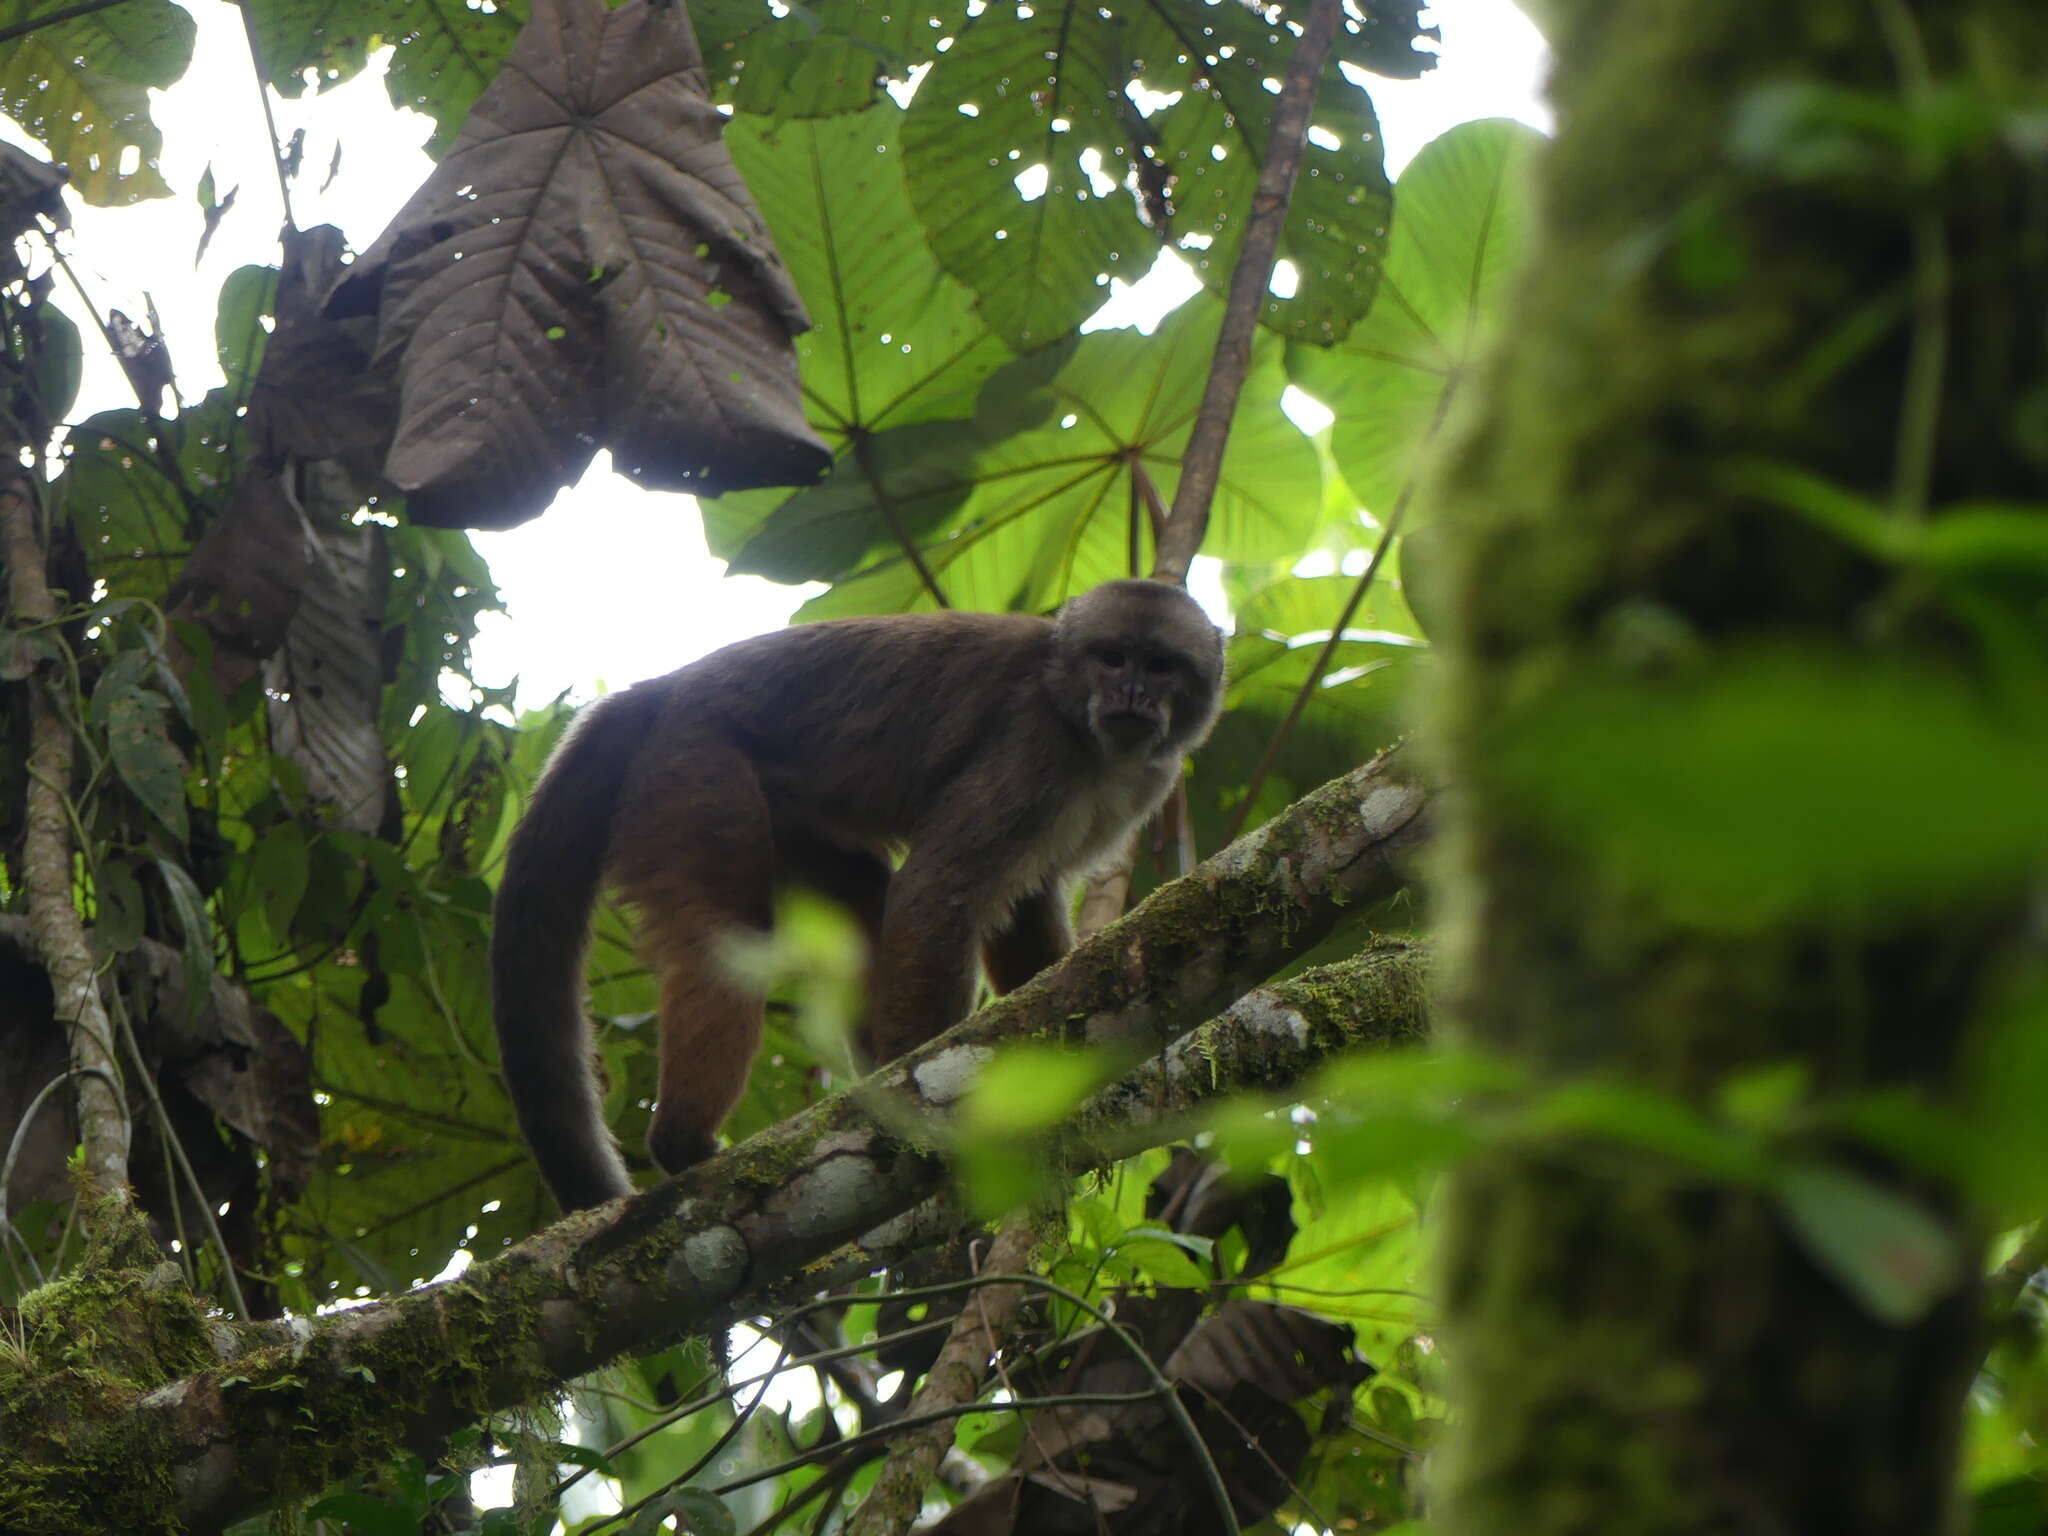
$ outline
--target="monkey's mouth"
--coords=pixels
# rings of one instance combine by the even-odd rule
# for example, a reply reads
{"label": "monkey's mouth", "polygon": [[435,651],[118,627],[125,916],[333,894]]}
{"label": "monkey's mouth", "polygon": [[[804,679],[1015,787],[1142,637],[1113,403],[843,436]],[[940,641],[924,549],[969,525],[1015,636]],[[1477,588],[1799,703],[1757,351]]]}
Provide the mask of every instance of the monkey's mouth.
{"label": "monkey's mouth", "polygon": [[1156,713],[1143,708],[1100,709],[1097,718],[1098,733],[1112,746],[1125,750],[1149,744],[1157,740],[1162,731],[1162,722]]}

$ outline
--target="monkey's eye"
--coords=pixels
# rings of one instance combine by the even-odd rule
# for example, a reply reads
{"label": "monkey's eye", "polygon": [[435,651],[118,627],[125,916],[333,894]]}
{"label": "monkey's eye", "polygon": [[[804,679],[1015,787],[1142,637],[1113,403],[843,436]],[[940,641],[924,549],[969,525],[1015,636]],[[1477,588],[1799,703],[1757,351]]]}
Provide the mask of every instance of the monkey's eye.
{"label": "monkey's eye", "polygon": [[1113,669],[1120,669],[1125,665],[1126,655],[1119,649],[1103,647],[1097,649],[1094,653],[1096,660],[1103,665]]}
{"label": "monkey's eye", "polygon": [[1155,656],[1148,659],[1146,663],[1146,672],[1155,677],[1164,677],[1171,674],[1175,669],[1174,663],[1170,658]]}

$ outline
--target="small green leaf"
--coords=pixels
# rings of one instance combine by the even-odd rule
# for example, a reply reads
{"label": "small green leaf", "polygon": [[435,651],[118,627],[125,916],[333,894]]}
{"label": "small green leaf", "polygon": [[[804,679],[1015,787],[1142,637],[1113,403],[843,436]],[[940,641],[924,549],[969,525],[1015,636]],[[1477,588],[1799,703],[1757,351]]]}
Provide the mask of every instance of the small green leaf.
{"label": "small green leaf", "polygon": [[185,939],[183,948],[189,1008],[196,1009],[208,994],[213,971],[213,934],[204,898],[186,869],[167,860],[157,859],[154,864],[165,884]]}
{"label": "small green leaf", "polygon": [[283,941],[289,934],[291,922],[307,889],[309,868],[307,846],[303,831],[295,823],[282,823],[263,833],[252,854],[251,873],[255,898],[260,904],[273,936]]}
{"label": "small green leaf", "polygon": [[682,1528],[697,1536],[734,1536],[736,1523],[731,1511],[717,1496],[704,1489],[684,1488],[672,1492],[666,1501],[672,1512],[681,1517]]}
{"label": "small green leaf", "polygon": [[1876,1318],[1899,1327],[1917,1321],[1957,1282],[1961,1260],[1955,1235],[1923,1207],[1846,1168],[1815,1162],[1791,1166],[1777,1179],[1776,1190],[1781,1209],[1813,1258],[1832,1275]]}
{"label": "small green leaf", "polygon": [[110,753],[123,782],[181,845],[189,835],[184,787],[185,759],[170,739],[166,726],[169,704],[164,696],[148,688],[116,693],[107,706],[107,730]]}
{"label": "small green leaf", "polygon": [[1214,1275],[1194,1260],[1179,1234],[1150,1232],[1124,1238],[1118,1242],[1116,1252],[1131,1262],[1142,1275],[1161,1285],[1185,1289],[1202,1289],[1213,1283]]}
{"label": "small green leaf", "polygon": [[1116,1064],[1107,1053],[1077,1051],[1042,1045],[1022,1045],[1005,1049],[983,1070],[961,1111],[960,1124],[966,1137],[1001,1136],[1038,1131],[1055,1124],[1096,1088],[1116,1074]]}
{"label": "small green leaf", "polygon": [[76,324],[54,307],[45,305],[40,309],[41,337],[35,348],[32,373],[33,387],[44,414],[53,422],[64,420],[75,404],[82,379],[83,361],[82,341]]}
{"label": "small green leaf", "polygon": [[1795,1110],[1807,1099],[1811,1074],[1803,1062],[1782,1062],[1733,1076],[1721,1084],[1717,1095],[1719,1111],[1730,1123],[1756,1132],[1776,1132],[1785,1128]]}
{"label": "small green leaf", "polygon": [[134,949],[143,936],[145,915],[143,894],[133,869],[124,859],[108,857],[101,860],[96,869],[96,937],[102,946],[119,954]]}

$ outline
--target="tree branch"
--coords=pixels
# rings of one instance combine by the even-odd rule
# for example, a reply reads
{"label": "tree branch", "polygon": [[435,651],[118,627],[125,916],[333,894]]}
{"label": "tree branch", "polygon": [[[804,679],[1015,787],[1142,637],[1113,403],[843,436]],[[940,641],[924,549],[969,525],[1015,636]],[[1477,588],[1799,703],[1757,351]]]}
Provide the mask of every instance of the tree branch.
{"label": "tree branch", "polygon": [[1341,0],[1311,0],[1302,34],[1291,56],[1274,114],[1268,145],[1230,285],[1215,355],[1183,460],[1170,516],[1155,552],[1153,578],[1181,584],[1202,543],[1232,420],[1247,369],[1260,310],[1267,301],[1278,242],[1301,162],[1316,89],[1326,66],[1339,21]]}
{"label": "tree branch", "polygon": [[[75,1506],[91,1510],[103,1468],[150,1469],[175,1484],[177,1517],[190,1531],[214,1530],[284,1494],[324,1486],[402,1445],[430,1454],[458,1426],[551,1391],[618,1354],[720,1327],[796,1287],[814,1290],[874,1250],[948,1182],[932,1138],[998,1042],[1034,1037],[1155,1052],[1331,932],[1348,912],[1401,889],[1426,830],[1427,795],[1392,753],[1324,787],[1081,946],[1059,966],[861,1084],[634,1198],[577,1214],[451,1282],[331,1317],[292,1323],[286,1341],[159,1387],[75,1439]],[[1402,950],[1247,997],[1197,1037],[1089,1101],[1049,1150],[1054,1171],[1074,1172],[1180,1132],[1189,1110],[1238,1088],[1284,1086],[1336,1048],[1411,1028],[1421,1009],[1420,957]],[[40,1487],[65,1474],[37,1462]],[[0,1450],[0,1480],[20,1473]]]}
{"label": "tree branch", "polygon": [[[978,1400],[992,1360],[1009,1335],[1024,1295],[1022,1287],[1013,1283],[979,1287],[969,1295],[906,1415],[912,1421]],[[846,1527],[847,1536],[904,1536],[922,1508],[924,1490],[953,1441],[958,1419],[938,1416],[911,1433],[892,1450],[883,1471]],[[1020,1214],[1005,1221],[980,1269],[999,1274],[1030,1272],[1042,1235],[1039,1224]]]}
{"label": "tree branch", "polygon": [[[73,898],[73,848],[67,803],[74,755],[72,731],[47,697],[47,665],[39,665],[29,679],[30,728],[22,876],[36,949],[51,981],[54,1017],[67,1033],[72,1083],[89,1198],[81,1204],[88,1210],[106,1199],[126,1201],[130,1129],[109,1019],[97,987],[92,948]],[[46,552],[38,531],[35,493],[26,475],[16,470],[0,488],[0,544],[4,544],[10,609],[18,627],[55,627],[59,612],[45,575]]]}

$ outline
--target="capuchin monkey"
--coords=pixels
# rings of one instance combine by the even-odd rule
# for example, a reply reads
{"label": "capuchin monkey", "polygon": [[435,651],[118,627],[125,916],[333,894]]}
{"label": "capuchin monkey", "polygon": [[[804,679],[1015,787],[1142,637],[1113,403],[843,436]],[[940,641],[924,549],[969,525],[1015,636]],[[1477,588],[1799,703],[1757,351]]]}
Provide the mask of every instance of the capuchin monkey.
{"label": "capuchin monkey", "polygon": [[1223,637],[1179,587],[1123,579],[1069,600],[1054,617],[956,612],[849,619],[791,628],[734,644],[682,669],[604,699],[583,712],[553,756],[512,839],[496,902],[491,953],[494,1013],[507,1088],[545,1180],[566,1211],[631,1192],[627,1169],[604,1122],[582,1003],[585,932],[601,886],[610,883],[637,910],[639,945],[660,982],[659,1090],[648,1145],[658,1165],[673,1173],[713,1154],[720,1125],[739,1099],[762,1034],[763,1000],[728,975],[719,951],[728,934],[766,932],[778,883],[797,882],[845,905],[863,928],[871,953],[863,1047],[881,1063],[956,1024],[972,1007],[979,959],[998,993],[1019,986],[1071,947],[1066,883],[1118,854],[1166,794],[1218,715]]}

